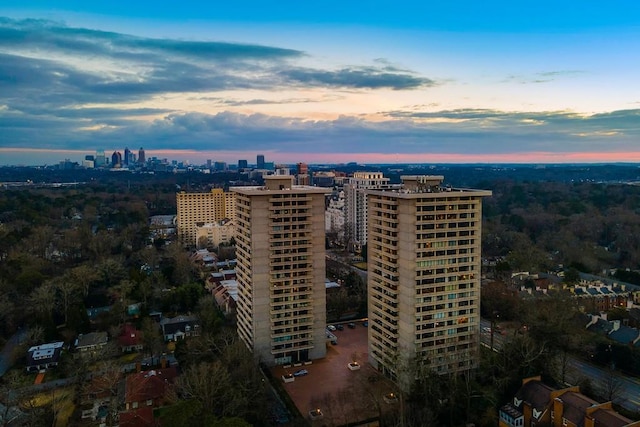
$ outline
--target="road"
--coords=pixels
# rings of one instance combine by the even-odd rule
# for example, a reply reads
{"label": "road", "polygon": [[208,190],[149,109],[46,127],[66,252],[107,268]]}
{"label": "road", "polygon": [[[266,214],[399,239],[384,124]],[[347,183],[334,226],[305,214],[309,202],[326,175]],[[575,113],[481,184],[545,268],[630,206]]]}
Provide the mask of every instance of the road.
{"label": "road", "polygon": [[[569,384],[577,384],[581,382],[585,379],[589,380],[595,392],[600,395],[605,396],[609,396],[609,391],[613,391],[612,401],[629,411],[640,412],[640,379],[627,376],[617,371],[612,371],[576,358],[571,356],[568,358],[568,365],[566,375],[566,382]],[[486,328],[491,328],[491,322],[485,319],[481,319],[481,343],[490,348],[491,334]],[[507,337],[500,334],[496,331],[493,331],[494,349],[499,350],[503,345]]]}
{"label": "road", "polygon": [[12,357],[11,356],[15,347],[19,345],[22,340],[26,337],[27,331],[24,329],[20,329],[8,340],[0,353],[0,376],[1,378],[4,374],[11,366]]}

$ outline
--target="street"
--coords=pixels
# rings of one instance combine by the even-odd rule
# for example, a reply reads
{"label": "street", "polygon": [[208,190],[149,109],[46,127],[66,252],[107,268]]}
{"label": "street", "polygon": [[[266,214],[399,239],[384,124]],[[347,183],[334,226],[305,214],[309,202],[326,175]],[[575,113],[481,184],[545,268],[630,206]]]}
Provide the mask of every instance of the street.
{"label": "street", "polygon": [[[569,356],[566,378],[567,383],[573,385],[580,383],[583,379],[588,379],[596,393],[603,396],[608,396],[611,390],[613,397],[611,401],[630,411],[640,412],[640,380],[635,378],[624,375],[617,371],[608,370],[599,366],[583,361],[572,356]],[[491,347],[491,324],[490,320],[481,319],[481,343],[488,348]],[[502,347],[507,337],[502,335],[497,331],[493,331],[493,346],[496,351]]]}

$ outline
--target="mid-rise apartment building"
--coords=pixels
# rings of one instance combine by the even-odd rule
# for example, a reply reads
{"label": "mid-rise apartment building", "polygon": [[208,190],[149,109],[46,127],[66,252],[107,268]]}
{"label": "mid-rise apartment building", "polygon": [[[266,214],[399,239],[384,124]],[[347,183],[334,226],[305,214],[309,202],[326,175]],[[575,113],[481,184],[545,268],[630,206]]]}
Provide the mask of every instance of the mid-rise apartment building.
{"label": "mid-rise apartment building", "polygon": [[348,179],[344,186],[345,200],[345,224],[348,228],[347,233],[350,233],[352,249],[357,252],[367,243],[367,195],[366,191],[369,189],[378,189],[387,186],[389,182],[389,178],[385,178],[382,172],[354,172],[354,175]]}
{"label": "mid-rise apartment building", "polygon": [[232,189],[236,194],[236,245],[238,293],[237,312],[237,326],[239,336],[260,361],[270,366],[310,360],[324,357],[326,352],[325,240],[324,220],[325,196],[331,190],[313,187],[293,185],[293,176],[265,176],[265,185],[261,187],[236,187]]}
{"label": "mid-rise apartment building", "polygon": [[201,248],[209,246],[217,247],[222,244],[222,245],[231,243],[232,239],[234,239],[235,229],[235,222],[229,219],[225,219],[215,223],[210,223],[200,226],[196,226],[196,237],[197,247]]}
{"label": "mid-rise apartment building", "polygon": [[401,370],[407,367],[418,367],[439,373],[450,373],[468,370],[477,366],[480,328],[480,291],[482,198],[492,195],[490,191],[448,188],[442,185],[444,176],[402,176],[403,186],[398,189],[368,190],[368,291],[369,329],[368,334],[369,360],[372,365],[389,376],[398,380],[401,386],[409,386],[411,375]]}
{"label": "mid-rise apartment building", "polygon": [[208,192],[193,193],[181,192],[177,193],[177,212],[176,221],[178,237],[182,243],[197,245],[197,227],[206,224],[215,223],[227,219],[233,219],[235,214],[235,196],[233,192],[225,192],[219,188],[215,188]]}

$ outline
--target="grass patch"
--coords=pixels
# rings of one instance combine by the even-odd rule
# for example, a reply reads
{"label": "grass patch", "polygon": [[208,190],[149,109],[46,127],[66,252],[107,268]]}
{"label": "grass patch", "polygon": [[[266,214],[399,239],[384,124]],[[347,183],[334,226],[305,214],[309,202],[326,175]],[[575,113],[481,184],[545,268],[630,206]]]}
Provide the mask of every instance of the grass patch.
{"label": "grass patch", "polygon": [[132,353],[123,354],[119,359],[119,362],[126,363],[131,363],[138,360],[140,354],[136,352]]}
{"label": "grass patch", "polygon": [[57,413],[55,427],[64,427],[68,425],[69,420],[75,409],[75,404],[73,403],[74,395],[74,391],[73,387],[67,387],[65,388],[58,388],[48,391],[38,393],[28,399],[27,406],[36,407],[54,407],[54,412]]}

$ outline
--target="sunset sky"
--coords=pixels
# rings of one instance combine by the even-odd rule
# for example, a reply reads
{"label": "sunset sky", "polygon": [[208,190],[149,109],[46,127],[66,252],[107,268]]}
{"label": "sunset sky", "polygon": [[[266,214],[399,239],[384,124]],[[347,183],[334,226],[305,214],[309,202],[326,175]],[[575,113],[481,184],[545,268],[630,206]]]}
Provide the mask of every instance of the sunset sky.
{"label": "sunset sky", "polygon": [[369,1],[185,2],[4,0],[0,4],[0,164],[51,164],[67,158],[77,162],[100,149],[108,153],[144,147],[148,155],[203,164],[209,159],[234,163],[243,158],[254,164],[256,154],[264,154],[267,161],[321,163],[495,163],[640,162],[640,2],[633,0],[598,2],[564,0],[528,2],[505,1],[407,2]]}

